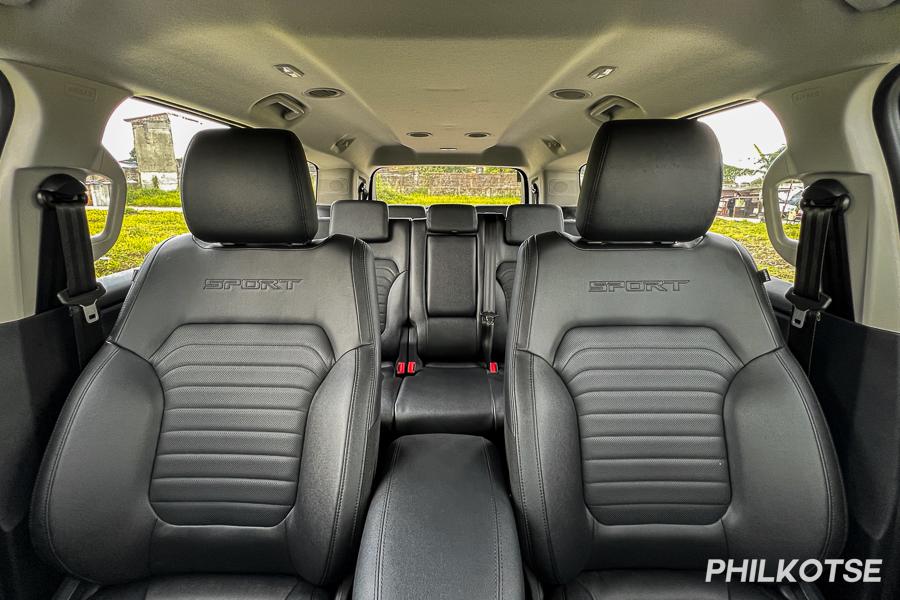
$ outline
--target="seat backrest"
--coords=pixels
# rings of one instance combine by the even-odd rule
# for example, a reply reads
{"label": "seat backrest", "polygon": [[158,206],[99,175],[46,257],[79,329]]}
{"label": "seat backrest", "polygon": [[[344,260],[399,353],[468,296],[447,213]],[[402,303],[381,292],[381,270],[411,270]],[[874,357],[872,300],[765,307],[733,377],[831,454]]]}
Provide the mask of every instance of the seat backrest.
{"label": "seat backrest", "polygon": [[478,316],[479,305],[478,258],[478,219],[474,206],[468,205],[442,204],[428,207],[426,221],[412,221],[412,252],[410,260],[410,320],[415,331],[417,352],[424,361],[451,361],[455,362],[476,361],[480,359]]}
{"label": "seat backrest", "polygon": [[844,502],[840,474],[828,430],[814,394],[802,370],[785,347],[751,256],[733,240],[707,232],[717,208],[723,166],[717,140],[707,126],[691,120],[610,122],[601,126],[592,148],[577,210],[578,241],[559,233],[539,234],[523,243],[514,287],[507,355],[506,420],[509,469],[528,561],[545,582],[567,583],[581,571],[618,568],[705,568],[708,558],[820,558],[840,552],[844,536]]}
{"label": "seat backrest", "polygon": [[545,204],[509,205],[504,221],[501,220],[502,234],[496,237],[496,249],[493,264],[488,267],[493,269],[495,277],[495,311],[497,315],[494,328],[494,355],[501,361],[505,351],[508,317],[519,248],[525,240],[536,234],[553,231],[559,232],[563,231],[563,221],[562,212],[558,206]]}
{"label": "seat backrest", "polygon": [[397,359],[403,330],[407,321],[408,309],[408,270],[410,246],[410,219],[389,219],[388,204],[378,201],[341,200],[332,204],[330,234],[343,234],[358,238],[366,242],[372,250],[374,257],[381,345],[382,361],[392,362]]}
{"label": "seat backrest", "polygon": [[418,205],[408,205],[388,204],[389,218],[420,219],[424,220],[426,217],[426,210],[424,206]]}
{"label": "seat backrest", "polygon": [[186,152],[182,182],[183,210],[191,233],[165,240],[149,254],[129,294],[113,333],[80,377],[64,407],[42,464],[33,502],[32,531],[36,547],[49,562],[77,577],[107,585],[173,572],[287,573],[319,585],[333,584],[347,573],[371,484],[378,443],[379,336],[372,253],[363,241],[339,235],[311,244],[318,223],[308,173],[302,146],[292,133],[282,130],[229,129],[199,132]]}

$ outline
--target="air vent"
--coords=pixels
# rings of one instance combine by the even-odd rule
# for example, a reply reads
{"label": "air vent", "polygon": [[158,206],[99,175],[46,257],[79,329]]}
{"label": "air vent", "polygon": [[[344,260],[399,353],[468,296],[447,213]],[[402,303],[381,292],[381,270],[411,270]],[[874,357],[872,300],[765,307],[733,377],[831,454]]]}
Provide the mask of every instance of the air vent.
{"label": "air vent", "polygon": [[487,132],[469,132],[465,134],[466,137],[471,138],[477,139],[486,138],[491,136],[491,134]]}
{"label": "air vent", "polygon": [[552,91],[549,95],[557,99],[570,101],[581,100],[590,97],[591,93],[585,90],[575,89],[558,89]]}
{"label": "air vent", "polygon": [[305,91],[304,95],[308,97],[319,99],[325,99],[336,98],[344,95],[344,91],[334,88],[313,88]]}
{"label": "air vent", "polygon": [[432,136],[432,132],[422,131],[410,131],[406,135],[413,138],[427,138]]}

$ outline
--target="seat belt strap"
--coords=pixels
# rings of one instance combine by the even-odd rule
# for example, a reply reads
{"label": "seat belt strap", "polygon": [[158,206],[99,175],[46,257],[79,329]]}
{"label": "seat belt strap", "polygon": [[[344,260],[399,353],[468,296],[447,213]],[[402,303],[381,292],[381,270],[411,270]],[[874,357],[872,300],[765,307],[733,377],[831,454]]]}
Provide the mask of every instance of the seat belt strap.
{"label": "seat belt strap", "polygon": [[810,370],[815,330],[822,313],[831,303],[831,298],[822,291],[822,278],[828,240],[834,227],[843,227],[843,214],[849,205],[850,199],[845,189],[836,180],[819,180],[804,190],[800,206],[802,210],[800,237],[797,252],[794,286],[785,295],[793,306],[787,345],[808,375]]}
{"label": "seat belt strap", "polygon": [[500,221],[491,215],[486,218],[483,240],[484,246],[483,253],[483,260],[482,311],[480,317],[482,351],[485,367],[489,369],[492,362],[493,340],[494,327],[497,314],[495,310],[495,298],[496,258],[497,231]]}
{"label": "seat belt strap", "polygon": [[96,279],[93,261],[93,252],[85,210],[87,199],[86,189],[82,183],[70,175],[58,174],[50,177],[42,182],[37,193],[38,202],[48,211],[53,211],[58,225],[59,238],[66,275],[66,287],[57,294],[59,301],[70,308],[80,366],[84,366],[102,344],[104,339],[96,301],[105,293],[105,289]]}

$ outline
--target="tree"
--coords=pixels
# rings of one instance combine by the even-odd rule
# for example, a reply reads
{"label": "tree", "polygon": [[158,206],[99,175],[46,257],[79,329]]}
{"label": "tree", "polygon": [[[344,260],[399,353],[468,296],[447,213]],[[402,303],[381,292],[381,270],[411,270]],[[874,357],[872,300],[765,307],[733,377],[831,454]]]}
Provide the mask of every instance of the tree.
{"label": "tree", "polygon": [[754,164],[754,170],[753,175],[758,175],[758,177],[754,179],[754,183],[761,182],[775,160],[785,149],[785,145],[783,145],[774,151],[769,153],[765,153],[760,149],[758,145],[754,144],[754,148],[757,152],[758,156]]}
{"label": "tree", "polygon": [[723,164],[723,183],[735,185],[738,177],[754,175],[756,170],[752,169],[739,167],[733,165]]}

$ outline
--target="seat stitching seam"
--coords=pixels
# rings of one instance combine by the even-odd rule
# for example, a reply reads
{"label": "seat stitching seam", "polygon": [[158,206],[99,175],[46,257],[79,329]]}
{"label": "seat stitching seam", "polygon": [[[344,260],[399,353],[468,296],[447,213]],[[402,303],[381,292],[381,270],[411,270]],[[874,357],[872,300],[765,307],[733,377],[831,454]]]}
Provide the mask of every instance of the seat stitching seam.
{"label": "seat stitching seam", "polygon": [[378,600],[381,596],[383,584],[383,564],[384,536],[390,503],[391,493],[394,478],[395,468],[403,442],[400,440],[396,444],[388,472],[387,487],[385,497],[385,507],[382,516],[376,563],[376,570],[377,576],[376,581],[375,600]]}
{"label": "seat stitching seam", "polygon": [[529,383],[530,387],[533,439],[534,437],[535,459],[537,470],[537,480],[539,489],[543,524],[546,537],[546,544],[552,571],[555,578],[559,581],[559,576],[552,544],[547,511],[547,506],[544,487],[542,463],[541,458],[539,438],[537,430],[536,407],[536,388],[534,380],[534,366],[535,358],[534,354],[530,354]]}

